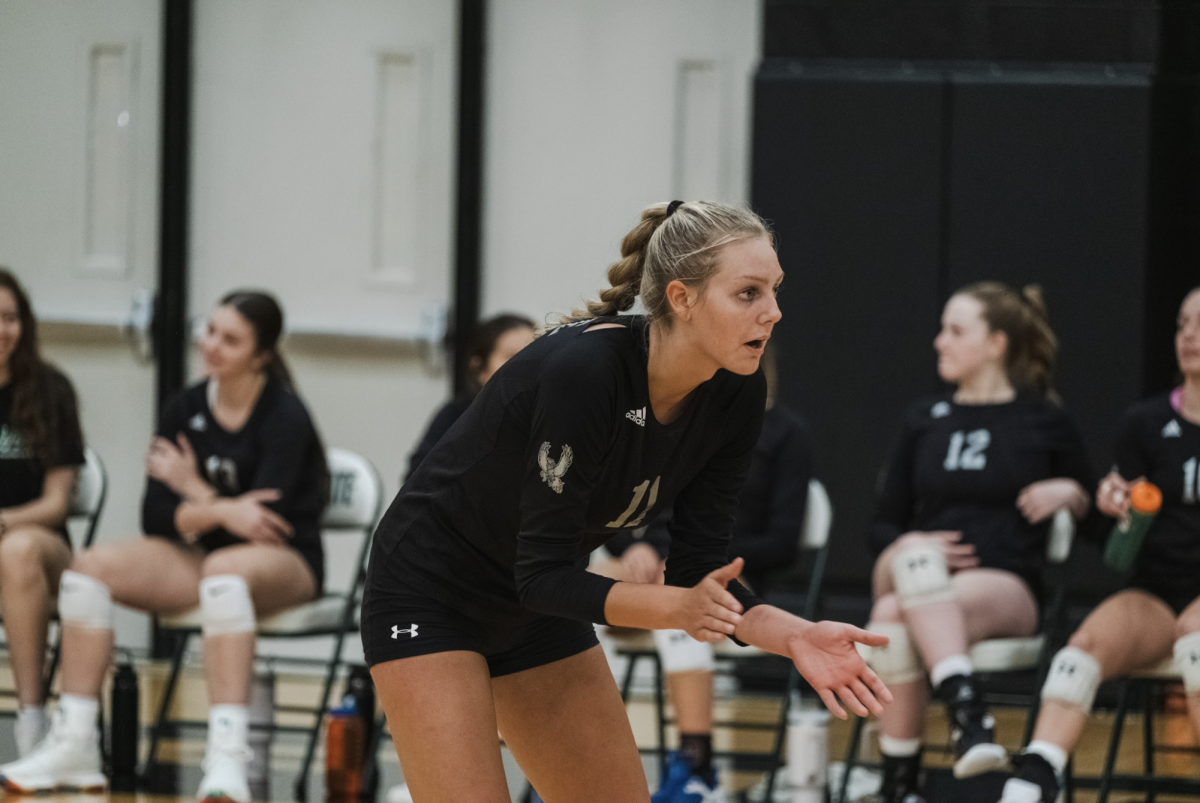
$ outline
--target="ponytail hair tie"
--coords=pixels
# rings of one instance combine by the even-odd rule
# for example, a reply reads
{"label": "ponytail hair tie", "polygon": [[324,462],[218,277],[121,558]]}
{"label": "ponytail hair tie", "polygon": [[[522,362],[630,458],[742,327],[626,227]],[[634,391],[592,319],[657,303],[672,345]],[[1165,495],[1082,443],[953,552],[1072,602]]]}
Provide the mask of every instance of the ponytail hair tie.
{"label": "ponytail hair tie", "polygon": [[679,200],[672,200],[668,205],[666,212],[665,218],[669,218],[679,207],[686,202]]}

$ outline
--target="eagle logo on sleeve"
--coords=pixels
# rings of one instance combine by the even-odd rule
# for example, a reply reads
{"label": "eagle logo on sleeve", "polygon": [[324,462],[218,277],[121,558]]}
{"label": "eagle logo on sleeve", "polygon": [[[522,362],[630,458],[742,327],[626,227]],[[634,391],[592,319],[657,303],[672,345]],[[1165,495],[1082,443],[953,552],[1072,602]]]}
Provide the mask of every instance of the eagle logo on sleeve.
{"label": "eagle logo on sleeve", "polygon": [[556,461],[550,457],[551,444],[545,441],[540,448],[537,461],[541,471],[541,480],[547,483],[549,487],[553,492],[561,494],[564,487],[562,479],[572,463],[573,457],[573,452],[570,446],[564,444],[561,451],[560,458]]}

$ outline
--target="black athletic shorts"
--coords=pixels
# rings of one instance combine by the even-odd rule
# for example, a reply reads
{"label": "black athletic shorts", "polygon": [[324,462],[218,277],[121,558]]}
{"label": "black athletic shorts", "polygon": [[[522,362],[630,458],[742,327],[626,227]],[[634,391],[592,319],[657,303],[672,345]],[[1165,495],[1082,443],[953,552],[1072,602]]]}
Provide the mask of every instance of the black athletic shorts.
{"label": "black athletic shorts", "polygon": [[1130,583],[1130,587],[1145,591],[1163,600],[1174,612],[1177,616],[1189,605],[1200,597],[1200,576],[1152,576],[1136,574]]}
{"label": "black athletic shorts", "polygon": [[539,615],[506,627],[493,621],[485,625],[428,594],[415,590],[383,591],[369,587],[363,595],[361,633],[366,660],[369,666],[397,659],[448,651],[463,650],[478,653],[486,659],[491,677],[496,677],[522,671],[563,659],[582,652],[599,644],[593,624],[555,616]]}

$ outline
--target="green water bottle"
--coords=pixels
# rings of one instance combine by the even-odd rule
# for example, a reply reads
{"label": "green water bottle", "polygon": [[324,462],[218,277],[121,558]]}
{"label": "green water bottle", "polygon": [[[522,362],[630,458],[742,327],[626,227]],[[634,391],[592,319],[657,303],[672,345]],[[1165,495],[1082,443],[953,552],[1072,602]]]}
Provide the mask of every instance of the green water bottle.
{"label": "green water bottle", "polygon": [[1159,488],[1151,483],[1143,481],[1135,484],[1130,490],[1129,508],[1127,517],[1115,524],[1108,538],[1103,557],[1104,563],[1110,568],[1120,572],[1126,572],[1132,569],[1145,536],[1161,507],[1162,501],[1162,494]]}

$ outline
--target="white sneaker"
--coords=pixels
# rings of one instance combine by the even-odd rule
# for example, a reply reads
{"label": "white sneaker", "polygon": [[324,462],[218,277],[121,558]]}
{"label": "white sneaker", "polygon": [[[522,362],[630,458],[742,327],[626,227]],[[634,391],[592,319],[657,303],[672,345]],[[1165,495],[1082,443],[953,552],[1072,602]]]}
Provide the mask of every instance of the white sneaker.
{"label": "white sneaker", "polygon": [[399,784],[389,788],[385,796],[386,803],[413,803],[413,798],[406,784]]}
{"label": "white sneaker", "polygon": [[68,730],[61,714],[56,712],[49,733],[29,754],[13,762],[0,766],[0,777],[5,788],[10,791],[27,794],[60,790],[78,790],[86,792],[103,792],[107,783],[102,767],[99,745],[99,735],[96,729],[72,732]]}
{"label": "white sneaker", "polygon": [[33,750],[48,734],[50,730],[50,721],[43,706],[19,708],[14,723],[14,734],[19,756],[24,757],[30,754]]}
{"label": "white sneaker", "polygon": [[254,752],[245,746],[215,747],[210,744],[204,763],[205,774],[197,791],[196,798],[203,803],[251,803],[252,797],[249,787],[246,767]]}

